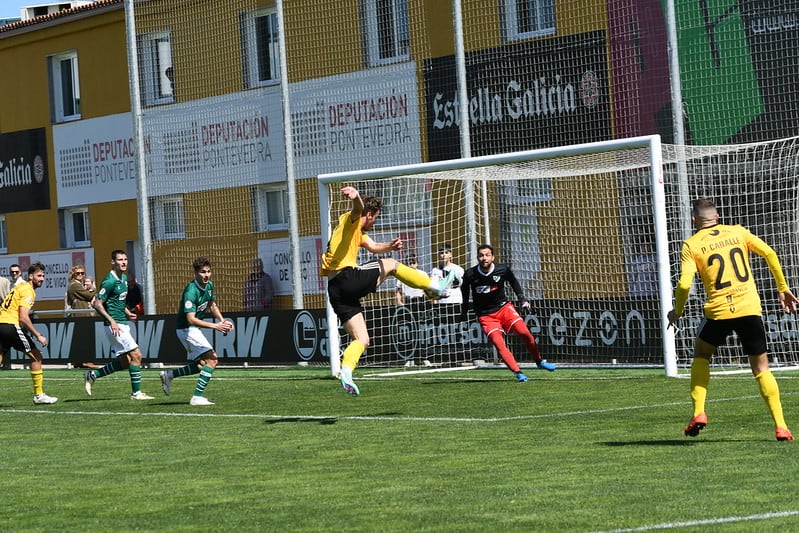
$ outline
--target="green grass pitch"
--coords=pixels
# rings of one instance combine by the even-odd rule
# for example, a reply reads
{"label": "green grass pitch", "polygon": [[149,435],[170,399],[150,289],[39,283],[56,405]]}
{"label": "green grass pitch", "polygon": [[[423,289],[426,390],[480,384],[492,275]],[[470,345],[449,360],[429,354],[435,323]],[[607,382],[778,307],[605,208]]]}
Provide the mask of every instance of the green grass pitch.
{"label": "green grass pitch", "polygon": [[[715,376],[711,382],[708,407],[709,425],[698,438],[683,437],[682,430],[691,415],[688,380],[667,378],[658,370],[587,370],[529,371],[530,383],[521,384],[506,370],[464,371],[382,377],[379,370],[359,369],[354,373],[362,396],[349,397],[326,368],[232,369],[219,366],[206,393],[216,406],[189,407],[195,376],[174,379],[171,397],[162,395],[157,370],[144,370],[144,390],[156,398],[146,402],[132,401],[125,371],[97,381],[92,398],[85,395],[80,370],[45,369],[45,392],[60,399],[55,405],[33,406],[30,376],[26,370],[0,371],[0,433],[4,503],[0,508],[0,529],[7,531],[310,531],[488,531],[756,531],[799,530],[799,503],[795,479],[799,478],[799,442],[776,442],[771,421],[751,375]],[[777,373],[787,422],[799,431],[799,373]]]}

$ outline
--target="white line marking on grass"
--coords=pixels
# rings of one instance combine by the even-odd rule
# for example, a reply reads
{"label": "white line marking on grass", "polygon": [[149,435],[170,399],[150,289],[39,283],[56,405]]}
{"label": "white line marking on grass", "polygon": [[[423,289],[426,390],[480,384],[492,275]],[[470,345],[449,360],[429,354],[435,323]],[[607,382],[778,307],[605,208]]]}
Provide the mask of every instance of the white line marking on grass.
{"label": "white line marking on grass", "polygon": [[[483,418],[467,417],[378,416],[358,415],[302,415],[258,413],[209,413],[143,412],[87,411],[64,411],[45,409],[0,409],[0,413],[23,414],[45,414],[118,416],[175,417],[214,417],[237,418],[261,418],[273,420],[344,420],[367,421],[391,421],[492,423],[574,416],[614,413],[627,411],[649,409],[658,409],[688,405],[687,401],[656,404],[626,406],[603,409],[593,409],[500,417]],[[708,400],[708,403],[713,403],[760,398],[754,395],[750,396]],[[782,392],[783,396],[799,394],[799,392]]]}
{"label": "white line marking on grass", "polygon": [[692,521],[656,524],[632,528],[624,528],[598,532],[593,533],[622,533],[670,529],[686,527],[691,527],[703,525],[713,525],[725,523],[733,523],[749,521],[765,520],[799,515],[799,511],[786,511],[782,512],[778,512],[736,517],[725,517]]}
{"label": "white line marking on grass", "polygon": [[471,370],[475,370],[479,368],[478,366],[467,366],[463,367],[430,368],[417,370],[401,370],[370,374],[365,374],[365,376],[374,377],[390,377],[403,375],[426,374]]}
{"label": "white line marking on grass", "polygon": [[0,413],[35,414],[97,415],[184,417],[216,417],[286,419],[307,420],[327,420],[331,419],[344,420],[373,421],[408,421],[431,422],[468,422],[489,423],[582,415],[608,413],[633,410],[652,409],[685,405],[685,401],[665,404],[630,406],[616,408],[573,411],[569,412],[551,413],[505,417],[477,418],[473,417],[437,417],[403,416],[336,415],[289,415],[246,413],[190,413],[156,412],[71,411],[48,410],[42,409],[0,409]]}

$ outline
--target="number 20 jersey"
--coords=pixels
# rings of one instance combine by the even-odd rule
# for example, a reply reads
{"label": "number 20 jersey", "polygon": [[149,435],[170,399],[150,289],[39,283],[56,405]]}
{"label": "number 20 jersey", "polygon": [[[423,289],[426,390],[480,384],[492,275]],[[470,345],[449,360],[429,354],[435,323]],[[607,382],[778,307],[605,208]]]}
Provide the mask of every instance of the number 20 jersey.
{"label": "number 20 jersey", "polygon": [[710,319],[724,319],[762,314],[762,308],[750,262],[750,252],[756,253],[765,259],[777,283],[777,288],[781,292],[789,289],[775,251],[769,245],[742,226],[717,224],[711,227],[701,229],[683,243],[682,252],[682,275],[680,281],[680,287],[686,282],[688,287],[696,272],[699,272],[707,294],[707,301],[705,305],[705,316]]}

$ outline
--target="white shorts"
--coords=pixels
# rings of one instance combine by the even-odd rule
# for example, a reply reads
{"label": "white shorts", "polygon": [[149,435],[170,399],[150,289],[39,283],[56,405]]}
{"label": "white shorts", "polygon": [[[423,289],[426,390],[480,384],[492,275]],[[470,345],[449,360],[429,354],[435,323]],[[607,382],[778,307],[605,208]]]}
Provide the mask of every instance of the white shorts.
{"label": "white shorts", "polygon": [[188,328],[176,330],[176,334],[181,343],[187,351],[187,356],[189,360],[193,360],[209,351],[214,349],[200,328],[192,326]]}
{"label": "white shorts", "polygon": [[138,344],[131,334],[129,325],[125,324],[118,324],[120,334],[115,336],[110,326],[106,326],[106,330],[111,342],[112,353],[116,356],[123,355],[138,348]]}

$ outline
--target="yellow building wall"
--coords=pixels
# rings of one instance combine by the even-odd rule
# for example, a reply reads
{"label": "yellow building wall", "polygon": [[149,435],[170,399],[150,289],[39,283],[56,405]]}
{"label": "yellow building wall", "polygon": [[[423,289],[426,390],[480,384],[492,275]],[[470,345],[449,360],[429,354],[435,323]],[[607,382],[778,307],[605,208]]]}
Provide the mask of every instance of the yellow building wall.
{"label": "yellow building wall", "polygon": [[365,62],[361,39],[359,8],[359,0],[340,0],[335,2],[284,2],[285,13],[289,82],[293,83],[307,79],[324,77],[336,74],[364,69]]}
{"label": "yellow building wall", "polygon": [[[9,253],[59,249],[47,57],[68,50],[78,50],[83,118],[88,119],[130,111],[124,15],[121,4],[116,8],[0,39],[0,62],[16,75],[6,77],[0,85],[0,101],[15,103],[0,106],[0,133],[47,126],[52,206],[47,212],[8,213]],[[136,3],[137,34],[170,29],[175,69],[176,101],[181,102],[243,91],[240,16],[242,9],[272,6],[273,2],[221,2],[184,0],[167,9],[158,1]],[[214,270],[222,309],[239,309],[248,258],[256,256],[258,239],[288,237],[288,231],[242,234],[242,227],[253,227],[250,209],[244,209],[231,218],[218,218],[211,236],[205,235],[213,210],[226,205],[250,205],[249,187],[184,194],[186,240],[157,242],[153,249],[154,265],[165,265],[187,275],[165,284],[156,281],[156,305],[159,312],[170,312],[183,287],[192,278],[191,263],[197,255],[228,259],[238,257],[238,263]],[[289,66],[290,83],[365,69],[365,62],[360,24],[360,0],[343,0],[334,3],[294,1],[284,3]],[[409,0],[412,59],[417,62],[422,153],[426,158],[425,106],[422,68],[425,59],[454,54],[451,2],[426,0]],[[95,253],[94,275],[101,278],[110,266],[110,251],[138,238],[137,202],[128,201],[89,205],[91,240]],[[496,0],[466,3],[464,18],[467,51],[495,48],[504,44]],[[606,5],[598,0],[582,3],[556,2],[557,37],[608,27]],[[317,183],[314,178],[297,180],[299,236],[320,235]],[[542,254],[553,257],[577,255],[550,235],[542,234]],[[577,282],[553,276],[547,279],[548,291],[555,293],[565,283]],[[306,307],[321,307],[324,302],[321,295],[306,295]],[[291,297],[279,297],[277,307],[291,307]],[[593,206],[594,199],[586,196],[586,209]],[[434,246],[442,236],[432,235]],[[491,227],[491,235],[497,235],[498,227]],[[209,39],[196,39],[206,33]]]}
{"label": "yellow building wall", "polygon": [[556,0],[555,7],[557,36],[574,35],[597,30],[607,30],[609,24],[608,20],[607,3],[602,0],[581,0],[580,2]]}
{"label": "yellow building wall", "polygon": [[[49,210],[6,213],[6,222],[9,254],[60,250],[60,243],[52,130],[48,58],[52,55],[73,50],[78,52],[79,80],[81,95],[81,117],[87,119],[129,111],[130,107],[125,40],[124,10],[120,7],[60,24],[44,25],[34,31],[27,31],[14,35],[0,35],[0,63],[5,71],[15,74],[3,77],[0,92],[0,134],[43,127],[47,129],[48,167],[51,206]],[[110,267],[110,251],[115,248],[125,248],[125,241],[138,239],[137,209],[135,201],[88,205],[91,242],[95,255],[95,265],[86,265],[90,272],[102,279]],[[61,309],[64,303],[59,301],[38,301],[37,309]]]}
{"label": "yellow building wall", "polygon": [[0,85],[0,101],[13,104],[0,106],[0,131],[9,132],[51,125],[48,71],[47,58],[52,55],[73,50],[78,52],[79,75],[81,95],[81,115],[84,119],[124,112],[130,110],[130,98],[127,77],[128,72],[125,39],[124,13],[121,6],[117,10],[89,17],[77,19],[66,24],[53,25],[18,35],[0,38],[0,63],[14,76],[3,76],[3,81]]}

